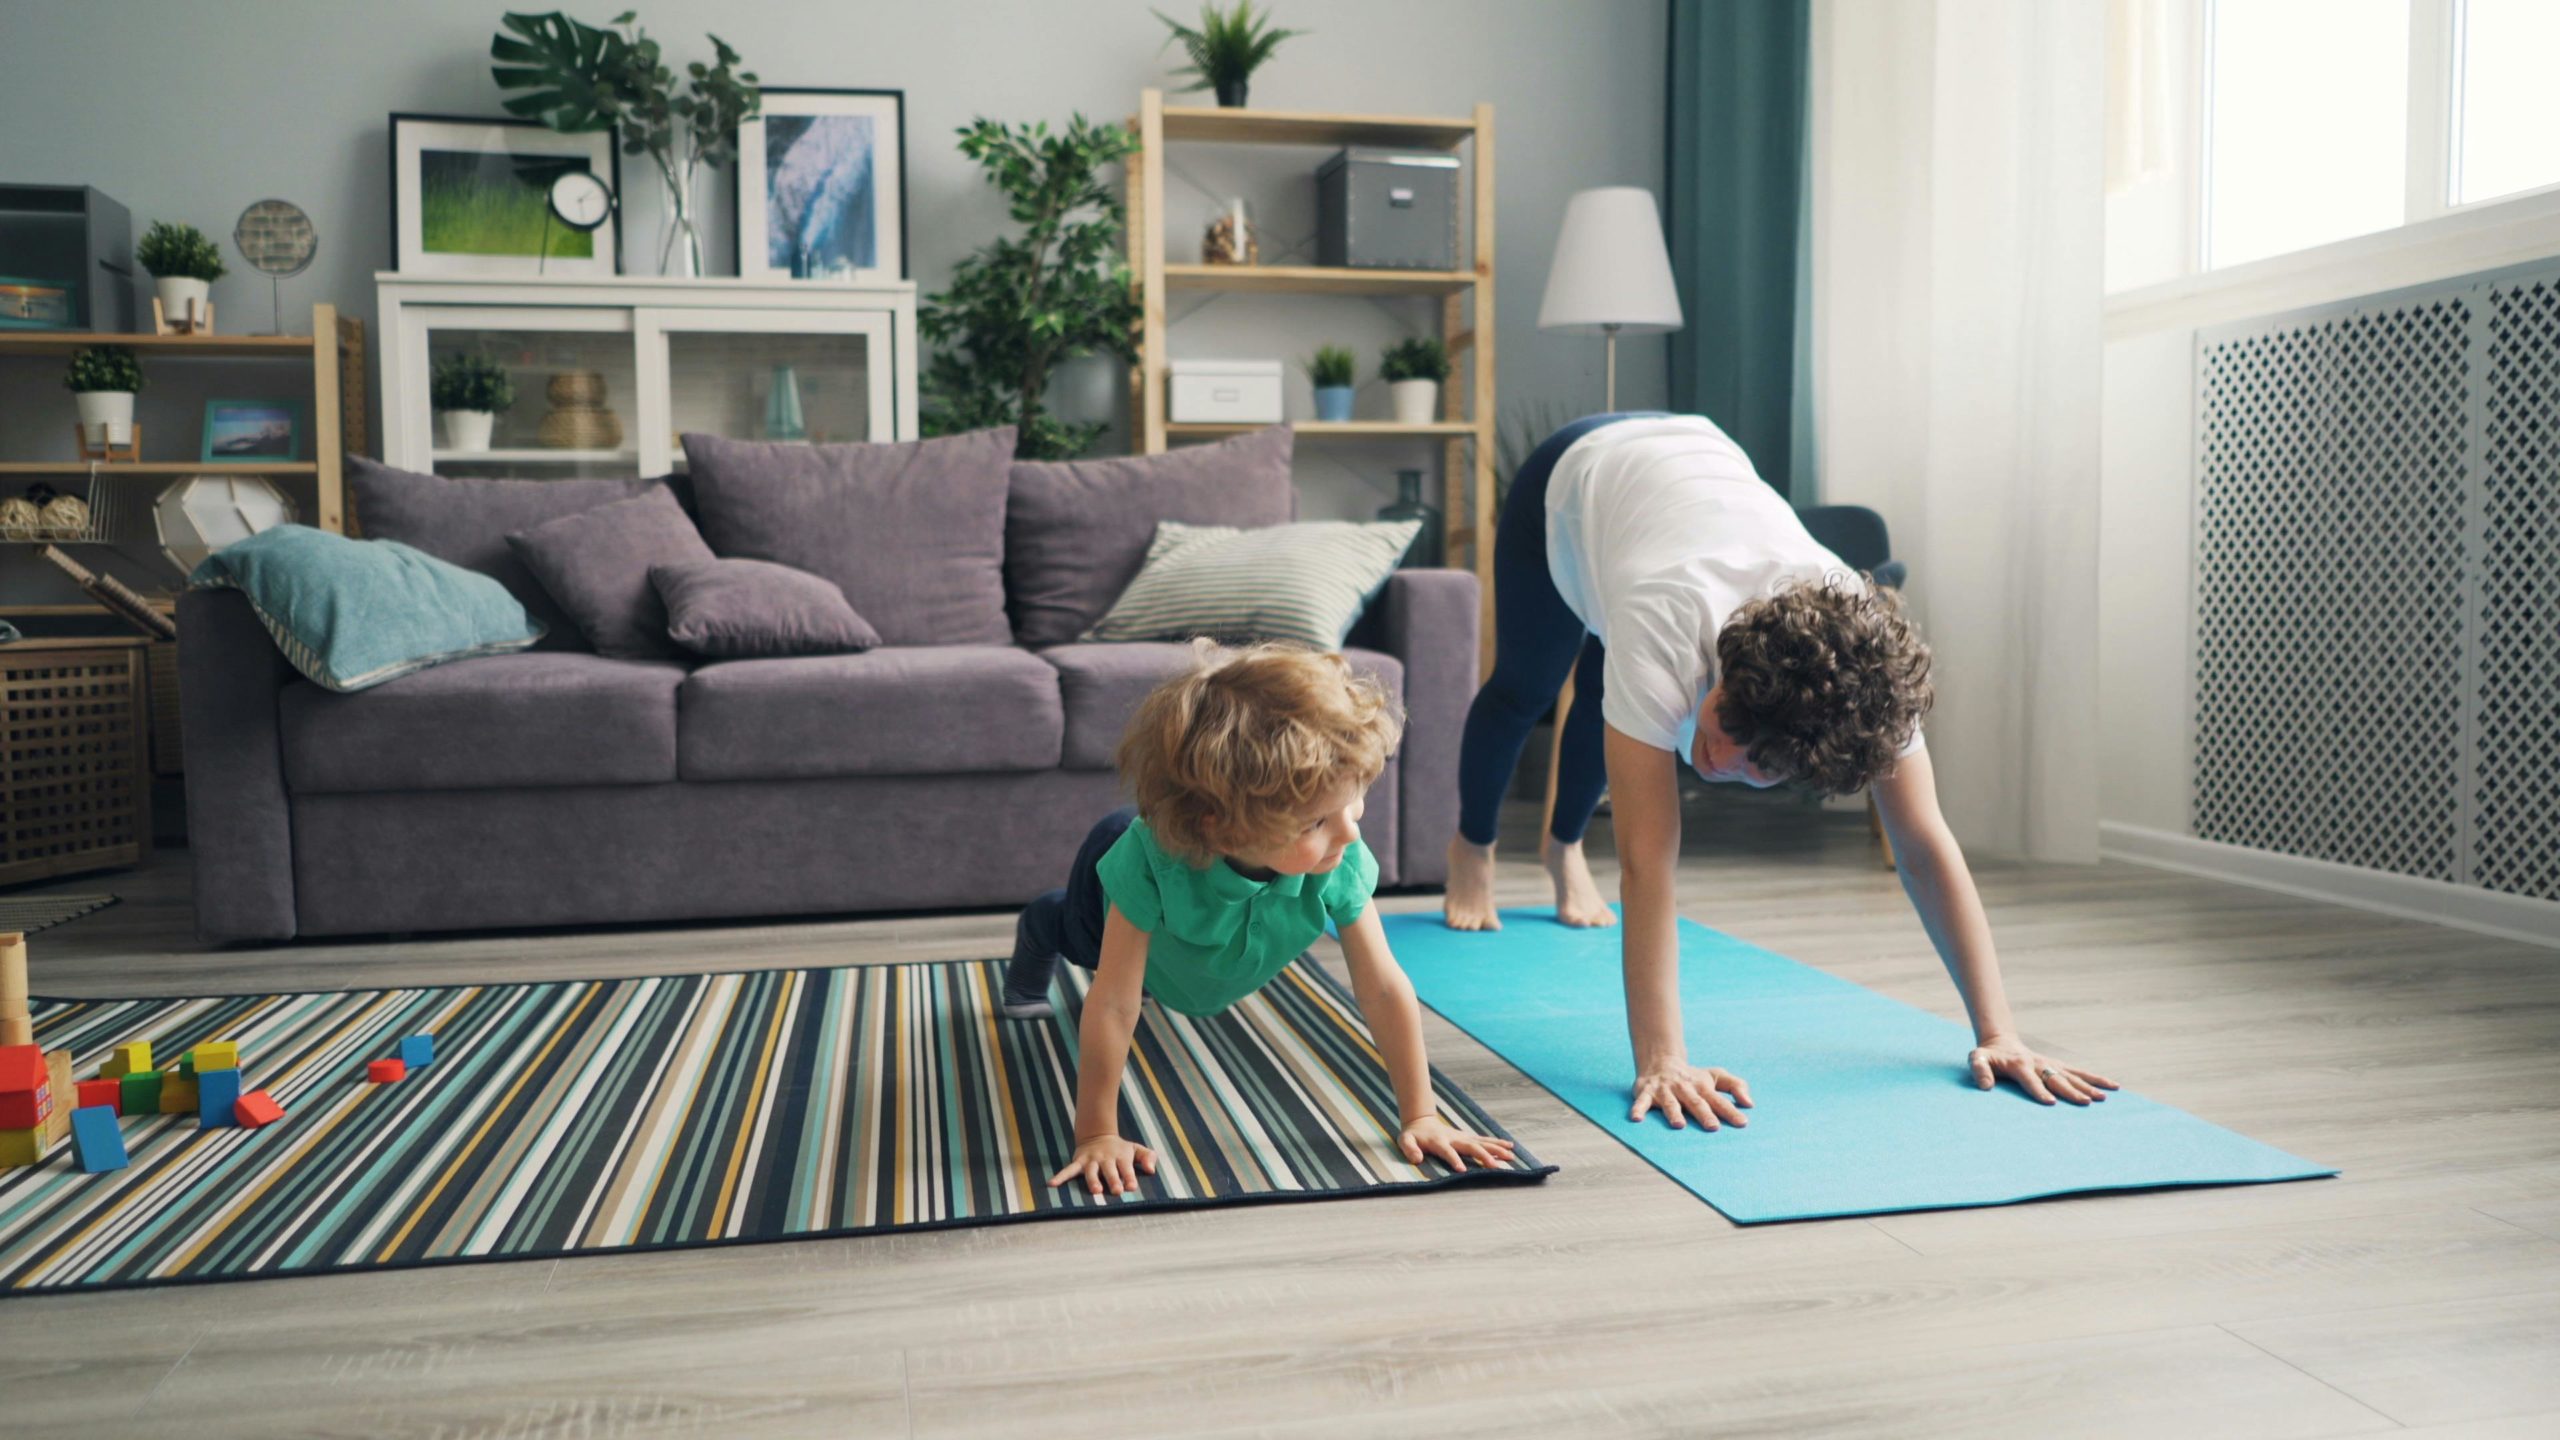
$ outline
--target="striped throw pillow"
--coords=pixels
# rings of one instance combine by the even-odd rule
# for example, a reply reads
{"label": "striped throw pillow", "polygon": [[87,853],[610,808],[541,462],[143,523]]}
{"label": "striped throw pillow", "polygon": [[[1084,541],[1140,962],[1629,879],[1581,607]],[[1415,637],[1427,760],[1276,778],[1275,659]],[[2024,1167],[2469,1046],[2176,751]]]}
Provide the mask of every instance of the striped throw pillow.
{"label": "striped throw pillow", "polygon": [[1093,641],[1185,640],[1204,636],[1223,641],[1291,640],[1335,651],[1414,541],[1420,521],[1372,523],[1304,522],[1249,529],[1160,522],[1141,570],[1105,616],[1081,637]]}

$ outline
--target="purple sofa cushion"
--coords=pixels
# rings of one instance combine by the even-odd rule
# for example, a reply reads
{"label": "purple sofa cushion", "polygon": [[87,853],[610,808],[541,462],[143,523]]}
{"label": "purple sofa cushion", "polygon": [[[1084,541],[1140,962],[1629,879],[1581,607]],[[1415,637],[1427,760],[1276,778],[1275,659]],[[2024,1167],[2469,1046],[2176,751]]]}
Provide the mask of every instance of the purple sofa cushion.
{"label": "purple sofa cushion", "polygon": [[668,613],[651,581],[653,566],[714,560],[690,517],[669,491],[662,488],[553,519],[508,537],[510,547],[599,655],[618,658],[670,658],[680,652],[668,635]]}
{"label": "purple sofa cushion", "polygon": [[[1193,663],[1191,645],[1177,642],[1095,643],[1055,646],[1038,654],[1057,670],[1064,721],[1061,765],[1070,770],[1098,770],[1114,768],[1117,748],[1135,708],[1154,687],[1186,671]],[[1393,695],[1403,698],[1404,667],[1396,657],[1375,651],[1346,648],[1344,658],[1355,671],[1373,676]]]}
{"label": "purple sofa cushion", "polygon": [[1029,771],[1058,766],[1062,725],[1056,672],[1039,658],[1009,646],[884,648],[860,654],[725,661],[696,670],[679,693],[679,770],[687,781],[767,780],[834,776]]}
{"label": "purple sofa cushion", "polygon": [[681,664],[612,659],[579,653],[530,652],[480,658],[425,670],[362,692],[338,695],[306,682],[285,687],[278,700],[286,786],[301,794],[660,783],[676,779],[676,691],[688,673]]}
{"label": "purple sofa cushion", "polygon": [[682,437],[705,537],[719,556],[772,561],[829,579],[891,646],[1008,644],[1002,569],[1008,477],[1015,431],[1005,427],[908,443],[812,445],[733,441],[690,432]]}
{"label": "purple sofa cushion", "polygon": [[397,540],[435,557],[498,579],[549,633],[538,649],[578,649],[581,639],[565,613],[513,552],[506,537],[554,519],[671,485],[668,478],[527,480],[436,476],[397,469],[363,457],[350,457],[346,476],[358,531],[366,538]]}
{"label": "purple sofa cushion", "polygon": [[790,567],[758,560],[706,558],[652,567],[650,580],[664,604],[669,639],[686,650],[709,658],[749,658],[862,652],[882,643],[878,632],[852,608],[834,582]]}
{"label": "purple sofa cushion", "polygon": [[1278,426],[1221,442],[1148,456],[1057,462],[1016,462],[1011,467],[1003,565],[1015,636],[1021,644],[1035,648],[1072,642],[1103,617],[1141,568],[1160,521],[1253,528],[1285,523],[1293,516],[1292,430]]}

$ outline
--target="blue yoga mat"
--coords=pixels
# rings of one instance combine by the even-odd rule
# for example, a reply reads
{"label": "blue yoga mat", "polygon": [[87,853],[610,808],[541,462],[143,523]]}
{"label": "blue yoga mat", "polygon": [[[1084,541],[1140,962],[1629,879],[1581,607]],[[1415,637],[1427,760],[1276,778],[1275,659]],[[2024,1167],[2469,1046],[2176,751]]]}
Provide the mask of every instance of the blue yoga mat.
{"label": "blue yoga mat", "polygon": [[1562,927],[1549,909],[1506,910],[1501,932],[1455,933],[1434,914],[1383,917],[1392,948],[1423,1001],[1737,1224],[1988,1205],[2082,1192],[2308,1179],[2337,1173],[2123,1089],[2091,1107],[2041,1106],[2007,1085],[1981,1092],[1965,1070],[1970,1029],[1686,920],[1680,922],[1682,1003],[1692,1059],[1742,1075],[1756,1102],[1746,1129],[1672,1131],[1657,1115],[1632,1124],[1619,931]]}

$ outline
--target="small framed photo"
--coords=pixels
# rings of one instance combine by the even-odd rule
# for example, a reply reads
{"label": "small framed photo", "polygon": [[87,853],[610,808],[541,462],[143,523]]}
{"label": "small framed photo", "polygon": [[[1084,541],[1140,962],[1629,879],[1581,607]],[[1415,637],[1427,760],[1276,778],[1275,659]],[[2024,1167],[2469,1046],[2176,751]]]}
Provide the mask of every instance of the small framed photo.
{"label": "small framed photo", "polygon": [[735,215],[740,277],[852,284],[907,278],[902,91],[795,89],[767,86],[762,89],[761,114],[740,126]]}
{"label": "small framed photo", "polygon": [[201,458],[204,462],[251,463],[266,461],[293,461],[299,458],[298,408],[289,401],[215,399],[206,401]]}
{"label": "small framed photo", "polygon": [[619,272],[619,218],[610,215],[592,232],[562,223],[550,206],[551,187],[564,171],[584,171],[600,177],[618,196],[621,171],[614,130],[565,135],[528,120],[396,114],[389,116],[394,268],[405,274],[503,276],[610,277]]}

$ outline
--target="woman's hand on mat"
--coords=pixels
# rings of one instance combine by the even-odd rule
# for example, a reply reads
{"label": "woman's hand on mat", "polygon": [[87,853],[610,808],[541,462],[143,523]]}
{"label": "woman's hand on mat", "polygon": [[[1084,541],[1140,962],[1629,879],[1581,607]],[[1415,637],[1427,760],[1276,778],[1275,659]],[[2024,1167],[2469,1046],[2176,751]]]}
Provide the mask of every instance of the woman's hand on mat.
{"label": "woman's hand on mat", "polygon": [[2050,1105],[2059,1100],[2080,1106],[2105,1100],[2105,1092],[2120,1088],[2115,1082],[2096,1072],[2043,1057],[2013,1037],[1994,1037],[1971,1051],[1968,1060],[1976,1085],[1986,1091],[1994,1088],[2000,1079],[2007,1079],[2039,1103]]}
{"label": "woman's hand on mat", "polygon": [[1739,1112],[1752,1106],[1747,1085],[1740,1077],[1718,1067],[1694,1067],[1682,1062],[1667,1062],[1646,1067],[1635,1080],[1631,1121],[1642,1121],[1650,1110],[1658,1109],[1673,1129],[1684,1129],[1692,1116],[1703,1129],[1713,1131],[1724,1125],[1746,1128],[1748,1121]]}
{"label": "woman's hand on mat", "polygon": [[1156,1174],[1158,1160],[1155,1152],[1146,1146],[1124,1140],[1115,1134],[1080,1140],[1069,1163],[1047,1181],[1052,1188],[1080,1180],[1096,1196],[1133,1192],[1139,1187],[1138,1174]]}
{"label": "woman's hand on mat", "polygon": [[1470,1158],[1488,1170],[1510,1163],[1516,1143],[1508,1139],[1474,1135],[1459,1130],[1435,1114],[1405,1123],[1398,1138],[1398,1146],[1408,1161],[1419,1166],[1427,1155],[1438,1158],[1455,1171],[1465,1171]]}

